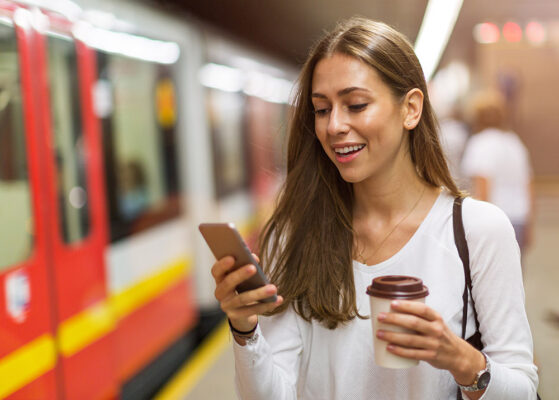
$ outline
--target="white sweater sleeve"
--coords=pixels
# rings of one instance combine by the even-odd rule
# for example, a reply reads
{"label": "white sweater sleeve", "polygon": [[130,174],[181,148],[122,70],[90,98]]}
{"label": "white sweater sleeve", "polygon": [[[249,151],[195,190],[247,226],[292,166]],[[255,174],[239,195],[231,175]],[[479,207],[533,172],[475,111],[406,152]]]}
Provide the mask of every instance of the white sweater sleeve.
{"label": "white sweater sleeve", "polygon": [[241,346],[233,340],[235,363],[235,377],[237,392],[240,399],[245,400],[265,400],[272,399],[297,400],[297,378],[299,374],[300,359],[303,346],[296,313],[290,307],[286,312],[269,317],[259,316],[259,325],[256,332],[258,339],[253,343]]}
{"label": "white sweater sleeve", "polygon": [[503,212],[494,205],[466,198],[464,205],[464,223],[469,250],[473,292],[473,297],[478,315],[484,350],[490,359],[492,376],[490,383],[483,396],[482,400],[535,400],[538,383],[537,369],[533,363],[533,343],[525,308],[524,288],[522,278],[520,253],[511,223]]}

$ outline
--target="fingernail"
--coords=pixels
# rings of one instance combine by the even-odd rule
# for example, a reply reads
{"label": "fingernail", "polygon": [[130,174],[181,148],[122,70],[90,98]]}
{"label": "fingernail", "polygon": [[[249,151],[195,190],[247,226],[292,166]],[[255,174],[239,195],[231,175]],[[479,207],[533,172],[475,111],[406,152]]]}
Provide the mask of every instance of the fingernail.
{"label": "fingernail", "polygon": [[275,286],[271,285],[270,285],[266,287],[266,293],[272,294],[276,292]]}
{"label": "fingernail", "polygon": [[379,321],[385,320],[386,316],[386,313],[382,312],[380,313],[379,313],[378,317],[377,317]]}
{"label": "fingernail", "polygon": [[382,331],[378,331],[377,333],[377,337],[382,338],[385,336],[384,332]]}
{"label": "fingernail", "polygon": [[394,307],[398,307],[400,304],[400,302],[396,300],[395,300],[391,302],[391,306]]}

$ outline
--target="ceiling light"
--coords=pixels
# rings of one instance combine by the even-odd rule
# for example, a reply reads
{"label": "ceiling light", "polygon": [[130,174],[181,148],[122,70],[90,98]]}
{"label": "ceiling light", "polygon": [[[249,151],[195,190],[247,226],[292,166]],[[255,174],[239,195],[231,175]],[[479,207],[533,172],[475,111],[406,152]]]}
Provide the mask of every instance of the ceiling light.
{"label": "ceiling light", "polygon": [[531,21],[526,25],[525,29],[525,33],[527,40],[535,44],[540,44],[544,42],[546,38],[546,33],[545,29],[542,24],[536,21]]}
{"label": "ceiling light", "polygon": [[473,30],[473,35],[476,42],[483,44],[496,43],[500,37],[500,33],[499,29],[496,24],[488,22],[484,22],[476,25]]}
{"label": "ceiling light", "polygon": [[441,56],[446,46],[453,29],[461,8],[463,0],[429,0],[418,35],[415,45],[415,51],[421,64],[427,81],[429,81],[435,70],[439,62]]}
{"label": "ceiling light", "polygon": [[522,38],[522,30],[521,28],[517,23],[508,21],[504,24],[503,29],[503,36],[507,41],[512,42],[519,42]]}

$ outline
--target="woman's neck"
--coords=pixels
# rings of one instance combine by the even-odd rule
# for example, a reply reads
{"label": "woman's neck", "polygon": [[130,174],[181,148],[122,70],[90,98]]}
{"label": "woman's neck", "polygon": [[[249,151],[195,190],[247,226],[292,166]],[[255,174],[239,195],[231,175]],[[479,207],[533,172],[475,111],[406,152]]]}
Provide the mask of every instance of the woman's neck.
{"label": "woman's neck", "polygon": [[408,210],[429,184],[424,181],[419,177],[414,168],[410,168],[403,172],[389,177],[385,176],[381,177],[372,177],[365,181],[354,184],[354,218],[377,217],[383,219],[391,219],[393,216],[401,214],[403,210]]}

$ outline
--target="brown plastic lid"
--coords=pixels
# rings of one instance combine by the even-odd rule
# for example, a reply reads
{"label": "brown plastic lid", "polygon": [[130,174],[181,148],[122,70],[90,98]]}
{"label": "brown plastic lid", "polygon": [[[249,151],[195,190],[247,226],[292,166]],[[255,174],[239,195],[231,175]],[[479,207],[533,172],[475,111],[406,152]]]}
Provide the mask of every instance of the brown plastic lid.
{"label": "brown plastic lid", "polygon": [[423,283],[421,279],[415,277],[398,275],[388,275],[374,278],[371,285],[367,287],[367,295],[383,298],[396,299],[415,299],[425,297],[429,294],[427,287]]}

